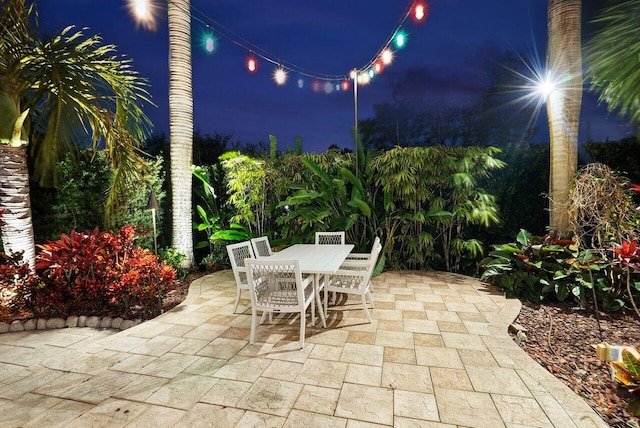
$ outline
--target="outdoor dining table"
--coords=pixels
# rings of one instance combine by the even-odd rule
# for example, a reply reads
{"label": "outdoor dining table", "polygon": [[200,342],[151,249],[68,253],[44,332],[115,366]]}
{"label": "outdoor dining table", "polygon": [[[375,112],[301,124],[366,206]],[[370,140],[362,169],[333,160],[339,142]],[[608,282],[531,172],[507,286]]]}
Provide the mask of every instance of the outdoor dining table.
{"label": "outdoor dining table", "polygon": [[300,261],[300,266],[302,274],[310,274],[314,275],[314,297],[318,307],[323,327],[326,327],[326,321],[324,311],[319,296],[319,281],[321,275],[329,275],[336,272],[354,248],[354,244],[338,245],[295,244],[280,251],[274,253],[268,258],[282,260],[291,260],[296,259]]}

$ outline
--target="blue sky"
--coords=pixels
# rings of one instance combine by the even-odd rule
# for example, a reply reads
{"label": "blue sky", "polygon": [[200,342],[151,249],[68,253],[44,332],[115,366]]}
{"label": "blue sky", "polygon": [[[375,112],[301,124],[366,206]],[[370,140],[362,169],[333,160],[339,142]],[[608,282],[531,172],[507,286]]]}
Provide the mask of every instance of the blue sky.
{"label": "blue sky", "polygon": [[[312,80],[303,77],[303,89],[297,87],[298,74],[290,73],[287,85],[277,86],[272,79],[273,65],[260,60],[258,71],[252,75],[244,68],[248,52],[225,38],[218,38],[213,55],[193,43],[194,128],[204,134],[232,134],[235,141],[248,142],[268,141],[270,133],[278,137],[280,148],[292,146],[295,136],[302,136],[304,151],[324,151],[331,143],[343,147],[353,147],[354,104],[352,91],[328,94],[313,92],[310,88]],[[360,120],[373,116],[373,106],[390,100],[394,81],[407,75],[408,70],[422,69],[427,72],[430,82],[411,82],[430,92],[428,96],[451,104],[467,102],[478,88],[474,82],[483,57],[495,51],[516,51],[528,60],[544,58],[546,47],[546,0],[430,0],[427,19],[418,25],[408,19],[403,27],[408,33],[408,46],[396,52],[393,63],[367,86],[358,88],[358,116]],[[210,19],[232,31],[236,40],[245,39],[267,51],[272,59],[285,61],[316,73],[346,75],[352,68],[364,66],[385,43],[410,5],[408,0],[372,0],[364,2],[330,0],[314,1],[267,0],[259,1],[216,0],[190,0],[195,17],[211,23]],[[156,32],[138,26],[127,10],[125,0],[39,0],[38,5],[42,32],[71,25],[89,28],[88,32],[101,34],[106,43],[117,44],[119,52],[133,59],[135,69],[150,81],[150,91],[157,107],[148,106],[145,110],[155,124],[154,133],[168,133],[168,34],[165,7],[160,10]],[[585,92],[580,139],[584,141],[588,123],[593,140],[618,139],[631,134],[623,122],[606,112],[606,106],[598,106],[593,95]],[[193,19],[194,42],[207,26]],[[538,123],[542,131],[538,139],[545,140],[545,123],[544,111]],[[163,0],[154,0],[161,7]]]}

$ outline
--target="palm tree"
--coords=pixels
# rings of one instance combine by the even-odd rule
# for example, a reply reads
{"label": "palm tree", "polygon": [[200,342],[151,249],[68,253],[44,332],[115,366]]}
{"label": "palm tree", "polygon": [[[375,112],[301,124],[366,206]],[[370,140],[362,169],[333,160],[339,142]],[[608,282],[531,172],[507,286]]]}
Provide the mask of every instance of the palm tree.
{"label": "palm tree", "polygon": [[143,167],[138,146],[149,134],[151,123],[142,110],[141,101],[150,102],[146,88],[146,81],[131,69],[131,61],[117,56],[113,45],[103,45],[100,36],[86,37],[83,31],[68,27],[48,38],[38,38],[36,15],[33,6],[25,7],[25,0],[0,0],[0,207],[6,210],[3,217],[2,238],[5,251],[11,254],[23,251],[23,259],[34,268],[35,252],[29,194],[29,178],[26,163],[28,145],[34,161],[34,179],[42,186],[56,185],[56,165],[66,152],[81,144],[91,141],[95,149],[105,145],[108,160],[115,169],[115,179],[106,202],[108,215],[112,214],[117,202],[118,194],[140,176]]}
{"label": "palm tree", "polygon": [[640,27],[640,4],[635,0],[626,0],[613,4],[602,11],[593,22],[600,26],[591,39],[585,46],[585,58],[588,65],[588,75],[591,80],[591,89],[599,92],[599,100],[607,103],[609,111],[619,110],[620,115],[627,118],[637,126],[640,126],[640,72],[638,66],[638,58],[640,58],[640,39],[637,32]]}
{"label": "palm tree", "polygon": [[569,199],[569,186],[577,171],[578,131],[582,98],[581,21],[581,0],[548,0],[548,55],[547,66],[557,86],[549,96],[547,104],[551,148],[550,155],[550,226],[562,235],[569,226],[567,211]]}
{"label": "palm tree", "polygon": [[170,76],[169,89],[171,177],[172,193],[173,245],[178,252],[185,255],[185,267],[190,267],[194,264],[193,243],[192,210],[192,176],[191,169],[193,146],[193,106],[192,83],[191,48],[191,31],[190,0],[168,0],[169,49],[169,72]]}

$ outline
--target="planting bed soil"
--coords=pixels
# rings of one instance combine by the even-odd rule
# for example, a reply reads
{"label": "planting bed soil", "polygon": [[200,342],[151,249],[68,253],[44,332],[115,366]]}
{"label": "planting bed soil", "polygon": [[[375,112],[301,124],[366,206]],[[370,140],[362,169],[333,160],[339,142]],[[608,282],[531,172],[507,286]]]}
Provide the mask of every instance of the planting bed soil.
{"label": "planting bed soil", "polygon": [[527,340],[519,344],[530,356],[579,395],[612,427],[620,428],[638,427],[638,419],[630,417],[624,409],[631,395],[616,381],[612,381],[608,363],[598,360],[593,346],[604,341],[612,345],[624,345],[640,347],[640,321],[633,311],[622,311],[614,313],[599,312],[601,330],[594,311],[574,310],[569,304],[557,303],[549,303],[542,305],[524,303],[516,322],[526,329]]}

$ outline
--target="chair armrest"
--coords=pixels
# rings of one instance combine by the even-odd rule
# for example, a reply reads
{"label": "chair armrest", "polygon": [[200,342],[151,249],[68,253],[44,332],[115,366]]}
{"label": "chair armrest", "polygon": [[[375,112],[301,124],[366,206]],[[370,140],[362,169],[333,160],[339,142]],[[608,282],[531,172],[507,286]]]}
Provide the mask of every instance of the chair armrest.
{"label": "chair armrest", "polygon": [[368,260],[345,260],[338,269],[343,270],[348,270],[352,271],[367,270],[370,266],[370,261]]}
{"label": "chair armrest", "polygon": [[368,253],[350,253],[346,258],[347,262],[349,260],[367,260],[370,258],[370,254]]}

